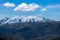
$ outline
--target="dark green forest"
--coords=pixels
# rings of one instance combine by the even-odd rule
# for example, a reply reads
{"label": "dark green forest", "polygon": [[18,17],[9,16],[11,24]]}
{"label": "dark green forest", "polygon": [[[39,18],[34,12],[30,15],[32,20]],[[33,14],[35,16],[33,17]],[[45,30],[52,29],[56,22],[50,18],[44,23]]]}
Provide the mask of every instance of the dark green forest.
{"label": "dark green forest", "polygon": [[7,24],[9,23],[1,25],[0,26],[0,39],[3,40],[60,40],[60,21],[54,21],[52,22],[35,22],[31,23],[31,22],[20,23],[16,23],[12,24],[14,23],[11,24]]}

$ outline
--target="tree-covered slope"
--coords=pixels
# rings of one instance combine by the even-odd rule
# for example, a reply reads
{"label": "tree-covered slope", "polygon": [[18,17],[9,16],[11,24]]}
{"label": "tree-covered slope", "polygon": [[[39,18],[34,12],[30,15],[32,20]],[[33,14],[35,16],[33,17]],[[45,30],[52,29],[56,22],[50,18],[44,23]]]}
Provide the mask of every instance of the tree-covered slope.
{"label": "tree-covered slope", "polygon": [[18,23],[8,24],[0,25],[0,37],[5,39],[8,40],[60,40],[60,22],[59,21],[56,21],[52,22],[35,22],[31,23],[27,22],[23,23]]}

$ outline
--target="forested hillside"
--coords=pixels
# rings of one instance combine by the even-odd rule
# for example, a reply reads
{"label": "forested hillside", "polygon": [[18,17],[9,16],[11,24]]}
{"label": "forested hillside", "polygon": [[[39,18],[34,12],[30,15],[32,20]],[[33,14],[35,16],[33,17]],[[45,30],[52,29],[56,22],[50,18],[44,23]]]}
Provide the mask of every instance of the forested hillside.
{"label": "forested hillside", "polygon": [[3,40],[3,39],[6,40],[60,40],[60,21],[54,21],[52,22],[36,22],[30,23],[32,22],[19,23],[7,24],[9,23],[1,25],[0,26],[0,39]]}

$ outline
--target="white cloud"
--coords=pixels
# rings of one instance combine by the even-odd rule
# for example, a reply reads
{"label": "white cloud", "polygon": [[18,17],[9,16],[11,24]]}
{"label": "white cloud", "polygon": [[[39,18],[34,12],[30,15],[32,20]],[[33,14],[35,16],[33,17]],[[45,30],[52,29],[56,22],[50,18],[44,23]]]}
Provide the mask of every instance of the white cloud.
{"label": "white cloud", "polygon": [[34,3],[30,4],[22,3],[21,4],[17,6],[14,10],[15,11],[25,11],[26,12],[31,11],[35,11],[35,9],[39,8],[39,5],[38,5]]}
{"label": "white cloud", "polygon": [[7,3],[2,4],[6,7],[15,7],[15,5],[16,4],[12,3],[7,2]]}
{"label": "white cloud", "polygon": [[48,9],[44,8],[41,8],[41,11],[46,11]]}

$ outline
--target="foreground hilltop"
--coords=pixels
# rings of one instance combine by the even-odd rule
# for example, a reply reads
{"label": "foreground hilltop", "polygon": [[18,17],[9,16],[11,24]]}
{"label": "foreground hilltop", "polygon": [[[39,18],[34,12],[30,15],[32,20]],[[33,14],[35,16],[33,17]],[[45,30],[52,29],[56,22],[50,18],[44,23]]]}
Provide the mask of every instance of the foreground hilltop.
{"label": "foreground hilltop", "polygon": [[8,40],[60,40],[60,21],[54,21],[48,22],[44,22],[38,21],[40,22],[29,23],[31,22],[18,23],[13,23],[0,25],[0,38],[2,38]]}

